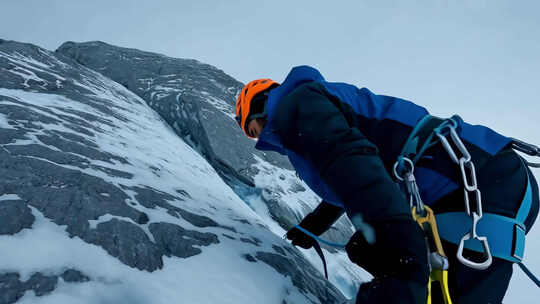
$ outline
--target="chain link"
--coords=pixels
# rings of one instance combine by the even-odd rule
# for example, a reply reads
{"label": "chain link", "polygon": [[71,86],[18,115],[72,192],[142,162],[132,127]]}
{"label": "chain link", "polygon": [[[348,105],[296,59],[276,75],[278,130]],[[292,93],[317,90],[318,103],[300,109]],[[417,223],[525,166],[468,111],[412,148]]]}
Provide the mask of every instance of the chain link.
{"label": "chain link", "polygon": [[[435,133],[452,160],[454,162],[459,165],[464,185],[464,199],[467,215],[471,217],[472,221],[472,227],[470,231],[462,237],[458,248],[457,257],[460,262],[465,265],[472,268],[482,270],[488,268],[492,262],[492,257],[487,238],[477,234],[477,224],[483,215],[482,206],[481,193],[478,187],[474,163],[469,152],[460,138],[456,131],[456,124],[452,119],[453,125],[444,124],[440,127],[435,129]],[[485,261],[479,263],[469,260],[463,256],[464,242],[473,239],[481,242],[483,247],[485,257]],[[448,134],[449,134],[452,141],[461,155],[459,159],[454,149],[447,139]],[[471,210],[471,204],[473,200],[476,208]],[[445,129],[448,129],[448,133],[442,134]]]}

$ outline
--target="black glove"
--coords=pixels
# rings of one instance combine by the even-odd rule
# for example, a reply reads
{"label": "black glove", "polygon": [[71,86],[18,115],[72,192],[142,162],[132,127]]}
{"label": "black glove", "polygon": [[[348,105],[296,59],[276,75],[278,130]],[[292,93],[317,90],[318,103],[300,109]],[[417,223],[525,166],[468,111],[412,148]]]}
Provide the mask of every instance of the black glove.
{"label": "black glove", "polygon": [[379,222],[370,223],[375,231],[375,243],[369,244],[361,231],[357,231],[351,238],[345,247],[350,260],[357,264],[369,272],[376,278],[393,277],[406,281],[412,281],[422,284],[427,284],[430,272],[428,262],[428,258],[427,247],[423,232],[417,223],[411,219],[403,219],[405,218]]}
{"label": "black glove", "polygon": [[[344,212],[343,208],[335,206],[324,201],[322,201],[315,209],[314,211],[306,215],[299,225],[301,227],[317,236],[319,236],[325,232]],[[316,241],[311,237],[295,227],[294,227],[288,231],[286,235],[287,239],[291,240],[293,245],[308,249],[314,245]]]}
{"label": "black glove", "polygon": [[426,303],[427,297],[427,286],[430,272],[428,261],[427,247],[423,232],[415,221],[403,218],[374,223],[370,223],[375,231],[376,237],[374,243],[369,244],[361,231],[355,233],[346,246],[347,254],[352,261],[371,273],[375,277],[372,281],[362,284],[357,295],[356,304],[379,303],[398,304],[409,303],[413,304]]}
{"label": "black glove", "polygon": [[[308,249],[312,247],[316,241],[310,236],[306,234],[294,226],[293,228],[288,231],[286,235],[286,238],[292,241],[292,245],[301,247],[305,249]],[[308,213],[298,226],[300,226],[308,231],[312,232],[314,227],[313,226],[317,224],[317,220],[313,213]]]}

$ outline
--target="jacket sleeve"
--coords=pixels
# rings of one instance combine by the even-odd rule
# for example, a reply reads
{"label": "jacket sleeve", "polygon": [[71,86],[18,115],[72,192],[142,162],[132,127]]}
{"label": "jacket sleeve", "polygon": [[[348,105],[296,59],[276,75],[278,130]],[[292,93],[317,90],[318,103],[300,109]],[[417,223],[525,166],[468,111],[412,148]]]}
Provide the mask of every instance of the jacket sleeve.
{"label": "jacket sleeve", "polygon": [[343,105],[337,98],[327,93],[322,84],[316,83],[308,83],[300,86],[281,100],[277,107],[274,119],[275,132],[280,136],[283,146],[293,151],[311,162],[322,179],[334,192],[344,204],[345,210],[351,219],[360,213],[365,221],[372,221],[383,220],[396,217],[410,217],[409,207],[404,196],[386,171],[379,156],[377,147],[368,140],[357,128],[350,126],[345,115],[341,111]]}
{"label": "jacket sleeve", "polygon": [[344,214],[345,210],[342,208],[328,203],[323,200],[313,211],[307,214],[301,222],[300,226],[305,228],[314,234],[319,236],[325,232]]}

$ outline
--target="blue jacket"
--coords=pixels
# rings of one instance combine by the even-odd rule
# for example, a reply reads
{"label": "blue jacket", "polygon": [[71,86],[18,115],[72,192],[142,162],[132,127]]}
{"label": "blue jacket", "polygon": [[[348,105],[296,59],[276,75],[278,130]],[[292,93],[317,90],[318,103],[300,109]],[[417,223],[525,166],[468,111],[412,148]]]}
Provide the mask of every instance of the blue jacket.
{"label": "blue jacket", "polygon": [[[300,66],[292,69],[283,83],[271,91],[267,103],[267,122],[256,145],[256,149],[276,151],[287,156],[299,175],[316,194],[329,203],[343,207],[350,213],[362,213],[364,217],[375,219],[409,212],[407,203],[390,176],[391,169],[412,129],[428,112],[425,108],[399,98],[374,94],[366,88],[358,88],[350,84],[327,82],[317,70],[308,66]],[[444,160],[437,156],[442,151],[432,150],[418,164],[415,174],[424,201],[429,205],[458,188],[460,176],[456,174],[455,165],[445,156]],[[459,120],[458,133],[477,159],[485,159],[497,153],[510,143],[510,138],[503,136],[484,126],[472,125]]]}

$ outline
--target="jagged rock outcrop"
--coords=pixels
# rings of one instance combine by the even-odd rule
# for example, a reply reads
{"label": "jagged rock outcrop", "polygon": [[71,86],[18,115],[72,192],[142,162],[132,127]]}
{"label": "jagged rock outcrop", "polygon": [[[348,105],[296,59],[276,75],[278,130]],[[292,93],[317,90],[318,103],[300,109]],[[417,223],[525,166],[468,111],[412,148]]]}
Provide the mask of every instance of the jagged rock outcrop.
{"label": "jagged rock outcrop", "polygon": [[[232,278],[253,301],[264,303],[266,297],[253,291],[263,288],[281,297],[282,302],[320,303],[322,299],[335,304],[344,301],[343,295],[316,272],[304,257],[268,229],[268,225],[241,200],[222,179],[225,175],[238,180],[244,180],[225,169],[218,173],[200,153],[212,159],[226,158],[208,138],[206,144],[202,135],[191,141],[191,147],[209,145],[209,153],[191,148],[138,96],[129,91],[130,82],[121,85],[63,55],[28,44],[0,40],[0,253],[0,303],[15,303],[18,299],[47,296],[54,298],[59,287],[63,296],[85,294],[89,303],[107,302],[160,303],[147,297],[149,292],[167,290],[168,294],[209,303],[218,296],[234,299],[238,286],[226,284]],[[193,120],[194,125],[207,126],[203,122],[215,119],[220,128],[231,127],[199,105],[200,112],[184,111],[188,116],[176,117],[179,125],[195,113],[206,118]],[[194,275],[214,285],[205,294],[189,294]],[[225,86],[222,96],[233,96],[238,83],[225,77],[231,86]],[[195,100],[194,93],[186,93],[185,100]],[[170,107],[176,111],[179,105],[170,100]],[[223,168],[235,168],[234,163],[224,163]],[[236,274],[228,278],[221,273],[232,271]],[[210,89],[201,78],[200,83],[205,91]],[[201,64],[201,70],[218,71]],[[253,257],[252,261],[245,260],[246,255]],[[274,277],[269,281],[260,280],[266,277]],[[180,126],[174,131],[187,130]],[[196,68],[189,75],[197,75]],[[251,178],[256,182],[257,173]]]}
{"label": "jagged rock outcrop", "polygon": [[[287,231],[318,203],[316,197],[293,174],[276,174],[276,168],[291,169],[290,164],[286,158],[274,152],[262,152],[255,149],[253,141],[242,134],[234,119],[234,108],[236,97],[243,85],[215,67],[189,59],[179,59],[133,49],[119,47],[96,41],[83,43],[65,42],[56,52],[72,58],[83,65],[99,72],[124,86],[143,99],[168,122],[178,135],[202,154],[231,187],[242,197],[259,196],[264,203],[272,219]],[[351,224],[344,218],[324,236],[334,241],[345,242],[352,233]],[[273,175],[278,175],[282,182],[279,186]],[[297,199],[300,194],[309,198]]]}

